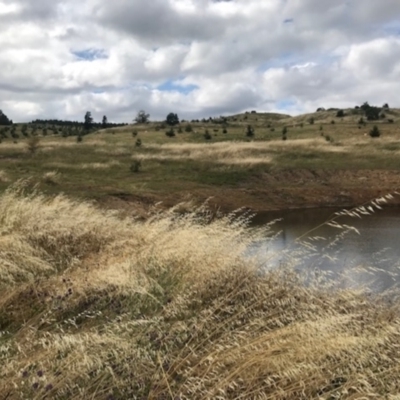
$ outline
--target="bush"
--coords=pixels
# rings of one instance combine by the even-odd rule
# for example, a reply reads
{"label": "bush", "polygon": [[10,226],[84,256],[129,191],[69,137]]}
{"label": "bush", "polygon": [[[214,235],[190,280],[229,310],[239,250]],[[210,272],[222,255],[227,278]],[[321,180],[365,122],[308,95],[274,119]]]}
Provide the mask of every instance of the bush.
{"label": "bush", "polygon": [[83,137],[80,133],[77,137],[77,143],[79,143],[83,141]]}
{"label": "bush", "polygon": [[254,137],[255,133],[254,128],[250,125],[248,125],[246,131],[246,136],[249,137]]}
{"label": "bush", "polygon": [[223,134],[227,134],[228,132],[226,128],[227,127],[224,127],[222,132]]}
{"label": "bush", "polygon": [[212,137],[207,129],[206,128],[204,135],[205,140],[211,140],[212,138]]}
{"label": "bush", "polygon": [[376,137],[379,137],[381,134],[379,129],[376,125],[370,130],[369,135],[374,138]]}
{"label": "bush", "polygon": [[189,124],[188,123],[185,127],[185,132],[189,132],[188,133],[193,131],[193,129],[191,125]]}
{"label": "bush", "polygon": [[140,171],[142,164],[142,160],[140,159],[133,159],[132,163],[131,161],[130,170],[131,172],[136,173],[140,172]]}
{"label": "bush", "polygon": [[[137,130],[133,130],[132,132],[132,136],[135,137],[138,135],[138,131]],[[114,131],[113,132],[114,134]]]}
{"label": "bush", "polygon": [[343,110],[338,110],[336,114],[336,118],[337,117],[341,118],[345,116],[345,114]]}
{"label": "bush", "polygon": [[138,138],[135,143],[136,148],[137,147],[141,147],[142,143],[141,139],[139,138]]}
{"label": "bush", "polygon": [[33,155],[36,153],[39,147],[40,142],[40,138],[37,136],[32,136],[27,142],[27,149],[30,154]]}
{"label": "bush", "polygon": [[311,116],[308,120],[309,124],[313,125],[315,121],[316,120],[312,117]]}
{"label": "bush", "polygon": [[174,137],[175,135],[174,129],[171,127],[170,129],[165,132],[166,136],[170,137]]}

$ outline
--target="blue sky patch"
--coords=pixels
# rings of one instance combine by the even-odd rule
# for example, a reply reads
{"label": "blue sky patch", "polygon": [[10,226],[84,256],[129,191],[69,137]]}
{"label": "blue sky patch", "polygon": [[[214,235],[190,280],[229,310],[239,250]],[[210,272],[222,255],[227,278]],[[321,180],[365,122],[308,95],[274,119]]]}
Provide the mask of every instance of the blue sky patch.
{"label": "blue sky patch", "polygon": [[105,50],[103,49],[84,49],[86,50],[76,51],[72,51],[72,55],[73,53],[79,60],[86,61],[93,61],[99,59],[107,59],[108,57]]}
{"label": "blue sky patch", "polygon": [[187,94],[199,88],[197,85],[186,85],[175,81],[167,81],[157,87],[158,90],[163,91],[177,91],[184,94]]}
{"label": "blue sky patch", "polygon": [[285,99],[276,103],[276,107],[281,110],[289,110],[295,106],[297,105],[296,101],[289,99]]}

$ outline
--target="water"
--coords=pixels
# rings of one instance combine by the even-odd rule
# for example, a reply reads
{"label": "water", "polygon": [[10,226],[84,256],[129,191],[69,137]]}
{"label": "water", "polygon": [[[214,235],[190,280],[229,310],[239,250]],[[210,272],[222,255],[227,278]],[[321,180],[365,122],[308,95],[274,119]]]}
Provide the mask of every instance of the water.
{"label": "water", "polygon": [[262,225],[278,218],[282,219],[272,226],[275,236],[255,244],[253,249],[261,258],[266,268],[274,267],[281,264],[293,265],[298,269],[307,272],[323,271],[331,276],[342,287],[364,287],[371,290],[380,292],[400,284],[400,209],[387,207],[382,210],[377,210],[369,215],[363,215],[361,219],[341,216],[335,219],[338,224],[351,226],[351,228],[338,229],[323,223],[335,216],[335,212],[342,210],[324,209],[292,210],[280,212],[270,212],[257,215],[253,221],[255,225]]}

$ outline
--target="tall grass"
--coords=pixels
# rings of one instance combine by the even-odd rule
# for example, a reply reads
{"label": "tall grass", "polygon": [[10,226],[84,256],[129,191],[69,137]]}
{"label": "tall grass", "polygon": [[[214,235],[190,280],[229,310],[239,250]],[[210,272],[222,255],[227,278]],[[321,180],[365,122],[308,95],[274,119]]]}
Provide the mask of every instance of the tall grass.
{"label": "tall grass", "polygon": [[45,197],[31,190],[22,182],[0,196],[0,399],[144,399],[280,399],[395,398],[399,390],[398,375],[400,362],[398,305],[350,291],[327,292],[316,286],[305,286],[301,278],[290,269],[277,269],[262,273],[255,259],[243,257],[250,243],[257,239],[261,232],[247,229],[247,219],[232,216],[215,218],[203,207],[184,213],[181,206],[165,212],[155,212],[146,222],[124,217],[114,212],[100,210],[88,203],[74,201],[63,196]]}

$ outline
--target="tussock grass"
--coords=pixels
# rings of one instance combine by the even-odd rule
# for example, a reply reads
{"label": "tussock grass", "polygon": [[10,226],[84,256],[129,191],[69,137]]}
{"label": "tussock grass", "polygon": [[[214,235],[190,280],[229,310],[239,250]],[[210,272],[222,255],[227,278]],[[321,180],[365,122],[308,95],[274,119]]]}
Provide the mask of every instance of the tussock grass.
{"label": "tussock grass", "polygon": [[0,398],[17,399],[80,399],[85,398],[108,399],[252,399],[281,399],[394,398],[399,391],[400,327],[397,303],[388,304],[378,297],[374,298],[355,291],[329,291],[316,285],[304,285],[301,277],[288,268],[279,268],[267,272],[260,270],[256,259],[245,257],[248,246],[266,232],[247,229],[247,218],[231,215],[215,219],[204,207],[190,210],[180,205],[166,212],[156,212],[146,221],[124,218],[115,212],[99,210],[89,203],[74,201],[64,196],[46,197],[29,189],[28,182],[20,182],[0,196]]}

